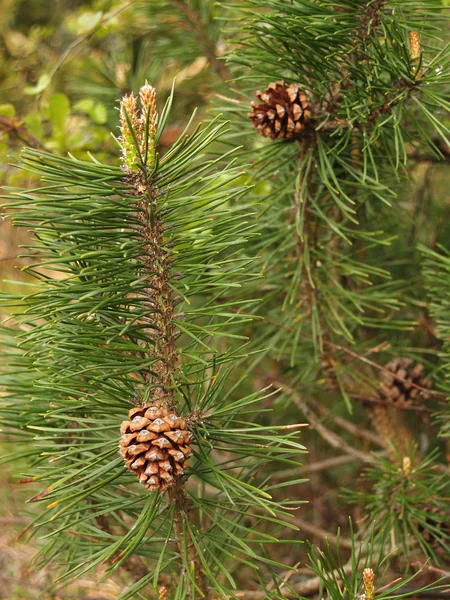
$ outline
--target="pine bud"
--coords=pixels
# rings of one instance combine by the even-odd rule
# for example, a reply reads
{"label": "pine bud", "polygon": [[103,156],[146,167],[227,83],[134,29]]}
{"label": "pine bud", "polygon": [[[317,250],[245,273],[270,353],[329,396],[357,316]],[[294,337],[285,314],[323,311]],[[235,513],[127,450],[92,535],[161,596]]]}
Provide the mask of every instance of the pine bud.
{"label": "pine bud", "polygon": [[420,58],[421,50],[420,36],[419,32],[415,31],[411,31],[409,35],[410,39],[410,48],[411,60],[415,60]]}
{"label": "pine bud", "polygon": [[160,586],[158,592],[158,600],[167,600],[168,592],[167,587],[165,586]]}
{"label": "pine bud", "polygon": [[147,155],[146,165],[152,166],[155,160],[156,140],[157,112],[156,109],[156,89],[147,84],[140,88],[140,99],[142,108],[141,117],[142,134],[141,145],[141,152],[143,158]]}
{"label": "pine bud", "polygon": [[403,474],[406,476],[404,477],[409,477],[411,473],[411,460],[408,456],[404,456],[406,457],[403,457],[402,466]]}
{"label": "pine bud", "polygon": [[374,572],[372,568],[365,568],[363,572],[364,590],[365,600],[373,600],[374,596]]}
{"label": "pine bud", "polygon": [[[410,52],[411,60],[416,63],[419,61],[421,53],[421,47],[420,36],[419,32],[415,31],[411,31],[409,35],[410,43]],[[420,71],[416,72],[417,67],[413,65],[413,72],[418,76],[420,75]]]}
{"label": "pine bud", "polygon": [[140,120],[138,114],[137,98],[132,93],[123,97],[120,104],[120,120],[121,138],[123,162],[123,170],[128,173],[135,173],[138,169],[139,158],[132,132],[132,129],[137,139],[139,139]]}
{"label": "pine bud", "polygon": [[156,90],[151,86],[147,84],[140,89],[139,97],[141,106],[140,112],[138,108],[138,100],[133,93],[124,97],[120,104],[121,139],[123,159],[123,170],[130,174],[138,172],[140,162],[150,167],[155,163],[156,147],[156,130],[157,122],[156,99]]}

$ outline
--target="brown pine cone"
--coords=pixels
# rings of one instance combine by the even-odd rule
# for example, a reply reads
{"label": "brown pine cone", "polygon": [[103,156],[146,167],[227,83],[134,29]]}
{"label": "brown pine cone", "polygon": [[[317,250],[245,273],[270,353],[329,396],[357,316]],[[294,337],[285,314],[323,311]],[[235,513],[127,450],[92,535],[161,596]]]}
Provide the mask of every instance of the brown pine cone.
{"label": "brown pine cone", "polygon": [[122,455],[128,468],[135,473],[139,481],[150,491],[164,491],[171,485],[175,484],[177,479],[183,474],[187,466],[186,459],[193,455],[190,446],[192,435],[187,429],[186,423],[182,418],[163,407],[151,405],[132,408],[129,412],[129,420],[123,422],[120,430],[121,434],[120,445]]}
{"label": "brown pine cone", "polygon": [[283,81],[270,83],[264,93],[258,90],[256,94],[258,98],[264,104],[259,104],[255,102],[251,102],[252,110],[248,115],[252,121],[253,127],[257,129],[257,134],[274,139],[279,139],[284,138],[289,139],[300,133],[304,128],[310,114],[308,108],[308,103],[306,93],[300,90],[298,85],[292,84],[287,87]]}
{"label": "brown pine cone", "polygon": [[384,370],[381,374],[379,392],[380,398],[394,405],[401,406],[405,406],[413,404],[417,404],[428,399],[429,394],[416,388],[412,387],[412,383],[428,389],[431,387],[431,381],[424,377],[424,366],[420,363],[413,365],[414,360],[407,358],[394,358],[385,365],[385,368],[402,378],[404,382],[398,380]]}

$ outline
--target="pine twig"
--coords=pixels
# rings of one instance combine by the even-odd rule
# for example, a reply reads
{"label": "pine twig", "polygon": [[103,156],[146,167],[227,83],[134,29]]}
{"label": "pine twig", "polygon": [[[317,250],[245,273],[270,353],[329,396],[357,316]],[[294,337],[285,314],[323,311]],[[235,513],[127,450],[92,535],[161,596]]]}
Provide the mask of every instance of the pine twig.
{"label": "pine twig", "polygon": [[8,118],[0,115],[0,128],[2,128],[4,133],[10,133],[14,135],[21,141],[34,148],[43,148],[42,143],[34,136],[28,132],[24,126],[23,121],[18,120],[13,118]]}
{"label": "pine twig", "polygon": [[301,411],[310,424],[329,445],[346,453],[358,459],[368,463],[376,463],[377,459],[374,455],[355,449],[344,441],[341,437],[323,425],[320,420],[316,415],[308,406],[305,400],[289,386],[280,380],[272,379],[272,384],[288,395],[294,403]]}
{"label": "pine twig", "polygon": [[[280,594],[285,598],[295,598],[301,595],[306,596],[310,596],[318,592],[323,582],[323,578],[316,576],[300,582],[293,583],[288,587],[284,587],[280,590]],[[251,590],[247,591],[241,590],[235,593],[236,596],[245,600],[263,600],[267,598],[267,592],[262,590]],[[328,576],[333,577],[340,578],[343,572],[348,575],[351,573],[354,567],[353,563],[351,561],[340,568],[333,571]]]}
{"label": "pine twig", "polygon": [[383,447],[383,444],[379,437],[370,431],[363,429],[360,425],[356,425],[344,418],[333,414],[317,401],[311,398],[309,401],[311,405],[323,415],[327,415],[332,419],[334,423],[353,435],[355,437],[363,439],[378,446]]}
{"label": "pine twig", "polygon": [[178,481],[175,486],[171,486],[168,490],[169,499],[174,503],[174,531],[179,552],[181,557],[186,556],[189,567],[194,576],[198,588],[205,598],[208,594],[208,586],[204,574],[200,558],[197,553],[197,551],[190,534],[185,527],[184,519],[188,517],[188,499]]}
{"label": "pine twig", "polygon": [[[173,276],[171,272],[172,256],[164,239],[166,228],[157,206],[159,191],[148,175],[148,167],[152,168],[155,157],[157,113],[156,108],[156,92],[151,86],[145,85],[140,89],[141,115],[138,115],[136,98],[132,94],[123,98],[121,106],[121,126],[123,150],[123,169],[127,175],[128,182],[136,198],[136,215],[140,224],[139,232],[142,243],[144,266],[147,277],[146,288],[146,307],[150,316],[146,318],[147,334],[153,343],[148,345],[146,351],[153,360],[152,368],[145,375],[146,384],[150,387],[150,402],[153,406],[177,410],[175,394],[180,373],[180,357],[176,342],[179,332],[174,319],[178,297],[170,283]],[[171,478],[171,484],[161,487],[161,480],[153,486],[161,492],[167,489],[167,495],[174,508],[173,528],[181,560],[187,559],[186,569],[194,575],[196,586],[203,596],[207,596],[208,588],[200,557],[187,525],[189,502],[182,486],[183,482],[179,476]],[[138,397],[137,404],[143,400]]]}

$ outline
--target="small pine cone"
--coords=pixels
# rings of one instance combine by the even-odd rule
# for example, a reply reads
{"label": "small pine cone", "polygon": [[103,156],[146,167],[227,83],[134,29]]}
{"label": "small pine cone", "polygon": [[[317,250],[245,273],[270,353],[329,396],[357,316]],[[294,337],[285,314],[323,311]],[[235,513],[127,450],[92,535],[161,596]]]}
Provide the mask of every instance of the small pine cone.
{"label": "small pine cone", "polygon": [[395,406],[401,407],[419,403],[429,398],[429,394],[414,387],[413,384],[429,389],[431,386],[431,381],[424,377],[424,366],[419,363],[413,366],[413,360],[408,358],[394,358],[385,365],[385,368],[403,379],[403,382],[396,379],[384,370],[381,374],[379,389],[379,394],[382,399],[389,402]]}
{"label": "small pine cone", "polygon": [[186,460],[192,455],[190,444],[193,435],[187,430],[186,423],[182,418],[163,407],[152,405],[140,406],[129,410],[129,420],[124,421],[121,426],[120,451],[128,468],[135,473],[139,481],[150,491],[164,491],[182,475],[187,466]]}
{"label": "small pine cone", "polygon": [[257,129],[258,134],[275,139],[285,138],[288,139],[292,138],[301,132],[304,128],[310,115],[308,108],[308,101],[305,92],[301,91],[298,85],[292,84],[287,87],[283,81],[271,83],[264,92],[257,91],[256,95],[262,104],[251,102],[252,112],[247,115],[252,121],[253,127]]}

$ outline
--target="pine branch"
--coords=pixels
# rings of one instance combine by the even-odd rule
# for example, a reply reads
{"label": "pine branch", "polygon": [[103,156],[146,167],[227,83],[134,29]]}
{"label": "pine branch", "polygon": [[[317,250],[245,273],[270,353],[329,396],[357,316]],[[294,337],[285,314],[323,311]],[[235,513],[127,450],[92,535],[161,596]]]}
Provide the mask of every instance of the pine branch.
{"label": "pine branch", "polygon": [[[255,535],[254,522],[285,530],[294,528],[289,521],[291,501],[274,499],[263,469],[270,460],[290,465],[306,450],[295,439],[297,427],[250,422],[248,416],[265,396],[259,392],[236,398],[228,366],[246,354],[243,335],[234,333],[234,325],[248,323],[250,315],[233,310],[242,303],[228,294],[254,275],[247,269],[251,259],[240,250],[246,241],[248,207],[241,200],[246,189],[232,184],[242,173],[233,163],[232,153],[205,155],[207,147],[217,141],[223,127],[216,120],[190,135],[185,134],[160,158],[154,150],[168,117],[171,96],[157,121],[154,89],[145,85],[141,91],[141,107],[132,95],[123,100],[121,114],[122,168],[27,149],[20,165],[41,179],[37,189],[12,191],[8,199],[16,225],[33,229],[37,240],[25,252],[36,261],[23,268],[34,280],[33,294],[4,296],[5,306],[18,305],[12,328],[2,330],[10,368],[1,374],[5,391],[2,397],[2,425],[25,447],[14,455],[29,462],[23,482],[43,481],[43,489],[31,499],[46,505],[34,525],[49,534],[49,543],[41,548],[37,565],[58,561],[68,566],[58,581],[59,585],[101,564],[108,564],[107,573],[128,565],[135,553],[148,563],[148,569],[132,575],[137,580],[121,595],[121,600],[133,598],[146,586],[172,573],[182,597],[212,593],[225,599],[235,584],[229,566],[238,557],[255,573],[261,564],[273,564],[262,548],[275,540],[262,529]],[[18,401],[28,426],[16,418]],[[120,452],[126,463],[117,454],[118,430],[121,422]],[[195,486],[184,486],[188,476],[196,479]],[[181,560],[182,569],[173,575],[173,565]]]}

